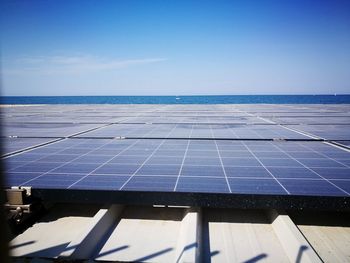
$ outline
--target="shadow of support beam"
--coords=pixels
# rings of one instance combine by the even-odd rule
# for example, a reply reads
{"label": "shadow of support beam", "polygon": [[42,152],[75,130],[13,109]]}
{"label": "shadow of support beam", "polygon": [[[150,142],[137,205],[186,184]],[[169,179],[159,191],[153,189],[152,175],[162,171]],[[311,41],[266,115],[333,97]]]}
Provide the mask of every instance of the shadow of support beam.
{"label": "shadow of support beam", "polygon": [[161,255],[169,252],[173,250],[173,248],[168,248],[164,249],[158,252],[156,252],[152,254],[133,260],[136,262],[141,262],[146,261]]}
{"label": "shadow of support beam", "polygon": [[263,254],[260,254],[246,261],[243,262],[245,263],[255,263],[267,257],[268,255],[265,253],[261,253]]}

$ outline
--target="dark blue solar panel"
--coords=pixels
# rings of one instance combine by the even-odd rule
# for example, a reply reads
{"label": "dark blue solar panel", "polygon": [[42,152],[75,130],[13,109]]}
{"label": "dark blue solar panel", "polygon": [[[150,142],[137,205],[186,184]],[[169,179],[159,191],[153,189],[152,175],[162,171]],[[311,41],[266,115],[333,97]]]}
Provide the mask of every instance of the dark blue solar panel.
{"label": "dark blue solar panel", "polygon": [[60,151],[60,154],[75,154],[80,155],[85,154],[91,151],[91,149],[89,148],[73,148],[71,149],[66,149],[62,151]]}
{"label": "dark blue solar panel", "polygon": [[319,175],[327,179],[346,179],[350,180],[350,171],[348,167],[346,168],[312,168],[312,170],[316,172]]}
{"label": "dark blue solar panel", "polygon": [[[244,122],[238,125],[226,124],[195,124],[201,122],[201,119],[193,118],[192,120],[193,124],[162,124],[157,123],[149,124],[117,124],[106,126],[106,127],[82,134],[76,136],[81,138],[94,137],[104,137],[108,138],[121,137],[159,138],[157,137],[170,138],[182,138],[186,139],[191,138],[263,138],[267,139],[276,138],[303,139],[307,138],[307,136],[301,134],[277,125],[246,125]],[[175,123],[179,122],[179,119],[175,119]],[[171,118],[166,122],[172,122]],[[153,122],[152,120],[145,122]],[[215,123],[218,121],[213,121],[211,122]]]}
{"label": "dark blue solar panel", "polygon": [[[89,154],[81,156],[78,156],[75,162],[85,164],[93,163],[100,164],[104,163],[110,160],[110,163],[114,163],[114,159],[111,160],[111,156],[107,155],[96,155],[92,153],[89,153]],[[72,156],[70,156],[70,160],[71,158],[72,160]],[[66,155],[61,155],[64,156]],[[68,156],[69,158],[69,155],[67,155]]]}
{"label": "dark blue solar panel", "polygon": [[345,140],[341,141],[337,141],[335,142],[341,145],[345,145],[344,146],[350,147],[350,140],[345,141]]}
{"label": "dark blue solar panel", "polygon": [[338,187],[342,189],[348,193],[350,193],[350,180],[328,180],[332,183]]}
{"label": "dark blue solar panel", "polygon": [[279,184],[277,180],[271,179],[257,179],[237,178],[228,178],[229,184],[231,188],[231,191],[235,193],[248,194],[280,194],[284,195],[289,193]]}
{"label": "dark blue solar panel", "polygon": [[181,166],[179,165],[143,165],[136,173],[136,175],[170,175],[177,176],[179,173]]}
{"label": "dark blue solar panel", "polygon": [[260,158],[261,163],[265,166],[268,167],[303,167],[303,165],[297,161],[293,159],[281,158],[268,159],[264,158]]}
{"label": "dark blue solar panel", "polygon": [[262,166],[260,162],[254,158],[242,158],[239,157],[235,158],[222,158],[222,161],[225,166],[231,166],[256,167]]}
{"label": "dark blue solar panel", "polygon": [[75,183],[73,183],[67,188],[72,189],[78,189],[109,190],[119,190],[130,177],[131,176],[119,175],[96,175],[92,174],[83,178]]}
{"label": "dark blue solar panel", "polygon": [[182,151],[176,150],[160,150],[156,152],[155,151],[154,157],[162,157],[166,156],[168,157],[183,158],[184,154],[185,154],[185,150],[180,150]]}
{"label": "dark blue solar panel", "polygon": [[8,160],[5,164],[4,162],[4,167],[3,167],[5,171],[13,170],[14,169],[18,167],[22,166],[26,164],[26,162],[19,162],[11,160]]}
{"label": "dark blue solar panel", "polygon": [[185,167],[187,165],[197,166],[208,165],[220,166],[221,165],[220,158],[216,157],[211,158],[205,157],[187,157],[184,162]]}
{"label": "dark blue solar panel", "polygon": [[50,139],[38,138],[26,138],[28,139],[22,138],[3,138],[2,141],[3,147],[2,152],[3,150],[3,154],[7,154],[25,149],[31,147],[52,141]]}
{"label": "dark blue solar panel", "polygon": [[202,192],[223,193],[230,193],[227,183],[227,181],[223,178],[219,178],[197,177],[180,177],[176,188],[176,191],[183,192]]}
{"label": "dark blue solar panel", "polygon": [[298,159],[298,161],[299,161],[306,166],[311,167],[323,167],[327,168],[340,167],[345,167],[345,165],[341,163],[341,161],[332,160],[330,159],[323,158],[321,159]]}
{"label": "dark blue solar panel", "polygon": [[306,132],[315,136],[316,136],[330,140],[350,140],[350,130],[349,119],[343,119],[345,118],[337,119],[341,122],[337,122],[343,125],[330,125],[330,123],[334,122],[334,119],[330,119],[330,122],[324,122],[324,118],[315,118],[321,120],[324,125],[296,125],[286,126],[296,129],[300,131]]}
{"label": "dark blue solar panel", "polygon": [[182,161],[183,161],[183,157],[166,157],[158,156],[154,156],[149,159],[148,158],[147,164],[153,165],[151,164],[166,165],[177,165],[175,164],[181,165]]}
{"label": "dark blue solar panel", "polygon": [[269,167],[269,171],[278,179],[288,178],[291,179],[297,179],[301,178],[308,179],[320,179],[320,176],[314,171],[313,170],[302,167],[293,168],[289,167]]}
{"label": "dark blue solar panel", "polygon": [[6,180],[6,186],[24,185],[39,188],[77,189],[133,191],[190,192],[248,194],[306,195],[339,196],[349,196],[350,167],[348,162],[350,158],[350,153],[320,142],[218,141],[196,140],[108,140],[68,139],[36,150],[23,153],[4,159],[8,173]]}
{"label": "dark blue solar panel", "polygon": [[38,173],[32,172],[33,173],[23,172],[25,173],[17,172],[13,173],[9,172],[6,174],[5,181],[5,185],[10,186],[18,186],[31,180],[39,176]]}
{"label": "dark blue solar panel", "polygon": [[227,177],[234,177],[253,178],[272,178],[271,174],[264,168],[262,166],[260,167],[239,167],[225,166],[225,170]]}
{"label": "dark blue solar panel", "polygon": [[254,158],[254,155],[245,148],[239,151],[233,151],[237,147],[233,148],[231,145],[231,149],[234,149],[232,150],[220,150],[220,154],[223,159],[226,158],[251,158],[249,159]]}
{"label": "dark blue solar panel", "polygon": [[[44,157],[39,160],[42,162],[50,162],[48,163],[54,162],[52,163],[56,162],[63,163],[71,161],[74,157],[72,155],[56,154],[54,155],[49,155]],[[94,159],[96,159],[96,156],[94,156]],[[79,160],[78,158],[77,162]],[[79,155],[74,155],[77,156]],[[82,156],[81,158],[83,158]]]}
{"label": "dark blue solar panel", "polygon": [[[147,158],[147,156],[141,156],[135,155],[137,156],[124,155],[120,155],[115,157],[114,158],[109,160],[109,163],[114,164],[137,164],[141,165]],[[107,159],[104,161],[108,161],[108,159]]]}
{"label": "dark blue solar panel", "polygon": [[[50,154],[60,152],[62,151],[62,149],[53,147],[40,147],[42,148],[38,148],[31,150],[32,155],[33,154]],[[80,152],[76,153],[79,154],[80,154]]]}
{"label": "dark blue solar panel", "polygon": [[176,177],[164,176],[133,176],[122,189],[125,190],[138,190],[142,189],[144,191],[173,191],[177,179]]}
{"label": "dark blue solar panel", "polygon": [[51,170],[51,171],[55,173],[90,173],[96,169],[99,165],[100,164],[83,163],[85,164],[77,163],[68,163]]}
{"label": "dark blue solar panel", "polygon": [[7,160],[11,161],[26,162],[35,161],[45,157],[45,155],[35,154],[29,153],[31,152],[27,152],[25,153],[21,153],[23,154],[13,156],[9,159]]}
{"label": "dark blue solar panel", "polygon": [[38,137],[60,137],[72,135],[83,131],[103,126],[103,124],[85,124],[63,123],[65,122],[59,123],[26,123],[24,119],[24,122],[16,122],[12,123],[8,121],[2,122],[2,131],[3,135],[7,136]]}
{"label": "dark blue solar panel", "polygon": [[41,162],[39,163],[35,162],[34,162],[32,163],[25,164],[23,165],[10,170],[13,172],[39,172],[37,173],[43,172],[47,172],[54,169],[60,165],[62,164],[58,163],[47,163]]}
{"label": "dark blue solar panel", "polygon": [[187,152],[187,156],[190,157],[197,157],[214,158],[218,158],[219,156],[217,151],[215,150],[209,151],[205,150],[201,150],[197,149],[198,150],[188,150]]}
{"label": "dark blue solar panel", "polygon": [[180,176],[189,176],[208,177],[224,177],[224,171],[221,166],[204,166],[206,165],[200,166],[194,166],[184,165],[182,168]]}
{"label": "dark blue solar panel", "polygon": [[83,178],[84,175],[80,175],[69,173],[70,174],[54,173],[48,173],[41,176],[38,179],[28,182],[29,186],[30,185],[34,188],[48,188],[65,189],[69,187],[72,184]]}
{"label": "dark blue solar panel", "polygon": [[323,158],[323,156],[318,153],[314,152],[306,151],[307,152],[293,151],[289,151],[288,154],[293,158],[299,159],[306,158],[313,158],[317,159],[319,158]]}
{"label": "dark blue solar panel", "polygon": [[95,174],[127,174],[125,175],[133,174],[139,167],[139,165],[131,164],[106,164],[101,167],[100,167],[93,172]]}
{"label": "dark blue solar panel", "polygon": [[288,190],[290,194],[295,195],[322,195],[326,194],[332,196],[336,196],[347,195],[347,192],[346,192],[340,188],[338,188],[333,185],[329,182],[325,180],[312,180],[302,179],[294,180],[284,179],[280,179],[281,184]]}
{"label": "dark blue solar panel", "polygon": [[277,159],[284,158],[289,158],[288,155],[280,151],[256,151],[254,154],[259,158],[265,158],[263,159],[270,158],[279,158]]}

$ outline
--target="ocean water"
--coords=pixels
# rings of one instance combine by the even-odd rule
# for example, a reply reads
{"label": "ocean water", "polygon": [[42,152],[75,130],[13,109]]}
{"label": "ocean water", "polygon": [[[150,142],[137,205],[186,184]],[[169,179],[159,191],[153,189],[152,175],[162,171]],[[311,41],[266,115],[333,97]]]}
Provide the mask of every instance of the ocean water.
{"label": "ocean water", "polygon": [[0,98],[0,104],[257,104],[261,103],[268,104],[341,104],[350,103],[350,95],[223,95],[219,96],[4,96]]}

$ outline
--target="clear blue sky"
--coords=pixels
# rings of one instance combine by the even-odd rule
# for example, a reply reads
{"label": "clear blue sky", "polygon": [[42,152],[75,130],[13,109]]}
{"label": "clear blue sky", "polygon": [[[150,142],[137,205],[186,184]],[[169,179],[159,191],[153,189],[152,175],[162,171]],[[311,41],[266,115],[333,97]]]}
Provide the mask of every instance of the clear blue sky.
{"label": "clear blue sky", "polygon": [[58,0],[32,1],[2,0],[1,5],[1,55],[2,95],[166,95],[235,94],[317,94],[350,93],[350,1],[320,1],[295,0],[257,1],[178,1],[156,0],[137,1],[131,0],[99,1],[79,0],[71,1]]}

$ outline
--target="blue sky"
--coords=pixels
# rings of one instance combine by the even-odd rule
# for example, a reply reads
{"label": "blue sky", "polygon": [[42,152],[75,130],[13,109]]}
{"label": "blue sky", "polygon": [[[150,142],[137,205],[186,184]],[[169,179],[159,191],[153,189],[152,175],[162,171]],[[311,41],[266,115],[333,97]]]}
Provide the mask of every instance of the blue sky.
{"label": "blue sky", "polygon": [[63,0],[31,1],[3,0],[0,5],[1,19],[0,31],[1,39],[2,95],[160,95],[253,94],[317,94],[350,93],[350,1],[297,1],[232,1],[170,1],[164,0],[136,1],[132,0],[100,1],[67,1]]}

